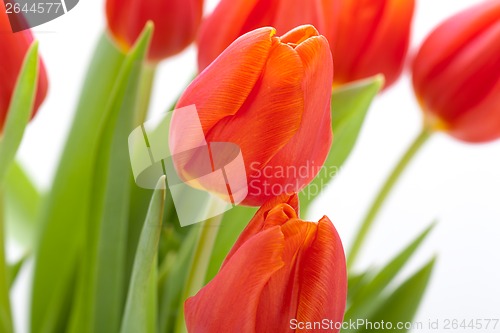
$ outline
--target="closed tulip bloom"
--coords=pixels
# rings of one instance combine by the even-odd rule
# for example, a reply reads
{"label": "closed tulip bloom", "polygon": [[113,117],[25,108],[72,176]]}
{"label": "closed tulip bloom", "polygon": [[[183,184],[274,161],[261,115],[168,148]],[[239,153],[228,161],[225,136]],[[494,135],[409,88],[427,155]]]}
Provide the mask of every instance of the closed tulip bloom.
{"label": "closed tulip bloom", "polygon": [[[11,30],[9,19],[6,13],[3,1],[0,1],[0,48],[1,52],[0,67],[0,134],[3,130],[4,124],[6,120],[10,103],[23,62],[25,56],[29,48],[33,41],[33,37],[30,30],[25,30],[14,34]],[[48,85],[47,75],[42,61],[40,59],[39,70],[39,74],[37,90],[35,98],[34,106],[32,115],[34,116],[44,99],[47,93]]]}
{"label": "closed tulip bloom", "polygon": [[435,130],[445,131],[455,138],[468,142],[485,142],[500,138],[500,1],[485,1],[448,19],[434,30],[423,43],[413,63],[413,88],[424,112],[426,125]]}
{"label": "closed tulip bloom", "polygon": [[203,0],[107,0],[106,5],[106,12],[108,27],[115,40],[124,50],[128,50],[134,43],[142,31],[146,23],[150,20],[154,22],[154,32],[149,52],[149,60],[156,62],[176,54],[180,52],[184,49],[195,39],[201,19],[203,8]]}
{"label": "closed tulip bloom", "polygon": [[[190,333],[226,333],[233,332],[250,333],[303,332],[340,332],[335,326],[342,322],[346,303],[347,282],[345,257],[341,241],[331,221],[325,216],[316,223],[303,221],[298,216],[298,200],[296,195],[283,195],[271,200],[261,207],[242,233],[225,260],[218,274],[194,296],[185,301],[185,313],[187,328]],[[303,325],[307,322],[320,322],[326,319],[329,324],[328,329],[301,329],[299,325]]]}
{"label": "closed tulip bloom", "polygon": [[396,81],[402,72],[409,44],[412,19],[415,5],[414,0],[342,0],[340,10],[336,39],[331,42],[335,65],[335,84],[341,84],[375,75],[381,73],[385,76],[385,87],[389,86]]}
{"label": "closed tulip bloom", "polygon": [[198,40],[199,50],[198,59],[199,71],[203,70],[235,40],[242,35],[255,29],[267,26],[275,27],[279,36],[298,26],[308,24],[315,26],[331,43],[335,33],[335,17],[338,12],[339,0],[316,0],[312,1],[294,0],[221,0],[211,15],[206,18],[202,24]]}
{"label": "closed tulip bloom", "polygon": [[[323,164],[330,149],[332,139],[330,107],[333,66],[328,41],[311,26],[301,26],[280,37],[275,36],[274,28],[261,28],[244,35],[231,44],[212,64],[195,79],[180,98],[177,108],[195,105],[207,142],[228,142],[237,145],[241,150],[245,166],[249,193],[242,204],[259,206],[270,198],[280,194],[298,192],[314,178]],[[183,145],[194,146],[185,132],[189,125],[183,124],[182,111],[174,113],[170,133],[170,150],[182,152]]]}

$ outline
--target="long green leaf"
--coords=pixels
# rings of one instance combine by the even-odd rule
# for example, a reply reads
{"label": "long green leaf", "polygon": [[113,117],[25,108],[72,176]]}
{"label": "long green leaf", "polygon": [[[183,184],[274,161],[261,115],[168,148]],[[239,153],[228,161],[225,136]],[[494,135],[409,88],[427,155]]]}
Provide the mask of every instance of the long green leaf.
{"label": "long green leaf", "polygon": [[409,260],[434,228],[435,224],[432,224],[422,232],[422,233],[397,255],[368,282],[358,288],[355,295],[349,295],[352,297],[351,304],[346,313],[346,318],[356,318],[371,312],[376,305],[377,301],[384,290],[394,279],[404,267]]}
{"label": "long green leaf", "polygon": [[126,284],[126,263],[128,216],[132,174],[129,160],[128,141],[128,135],[133,130],[140,77],[152,32],[152,26],[148,25],[127,60],[125,65],[128,69],[127,77],[121,77],[118,82],[121,82],[109,121],[102,133],[103,135],[96,173],[104,173],[103,177],[96,177],[103,182],[95,187],[94,194],[102,192],[104,205],[102,212],[102,216],[96,215],[95,219],[101,219],[100,234],[98,238],[98,247],[96,267],[96,274],[95,297],[92,308],[94,312],[95,322],[92,332],[99,333],[118,332],[125,300]]}
{"label": "long green leaf", "polygon": [[165,180],[163,176],[158,183],[157,188],[153,195],[148,213],[141,233],[128,292],[125,310],[122,320],[120,333],[135,333],[139,332],[148,333],[156,333],[156,318],[153,313],[156,313],[156,292],[152,292],[151,287],[156,291],[156,279],[157,251],[161,232],[163,211],[166,191],[165,189]]}
{"label": "long green leaf", "polygon": [[[415,316],[428,286],[436,259],[434,257],[422,268],[403,283],[383,301],[380,304],[375,314],[369,318],[370,322],[375,323],[384,321],[386,328],[389,322],[392,326],[391,332],[409,332],[408,328],[397,329],[398,323],[411,323]],[[374,331],[365,327],[357,332],[361,333],[368,333]]]}
{"label": "long green leaf", "polygon": [[300,192],[301,212],[305,215],[311,203],[328,184],[337,173],[349,156],[355,145],[367,113],[372,101],[382,87],[384,81],[382,76],[378,75],[377,76],[352,83],[333,90],[332,97],[332,130],[334,136],[331,149],[323,168],[315,179],[304,190]]}
{"label": "long green leaf", "polygon": [[168,333],[173,332],[177,318],[179,314],[179,303],[184,301],[181,298],[185,280],[186,282],[190,262],[192,258],[198,234],[196,228],[192,227],[184,240],[178,253],[170,258],[170,263],[164,264],[172,266],[164,269],[169,271],[159,278],[158,284],[159,302],[159,328],[158,332],[163,333]]}
{"label": "long green leaf", "polygon": [[6,234],[16,240],[16,242],[23,246],[25,251],[31,251],[35,238],[35,233],[37,228],[35,223],[40,212],[42,196],[30,178],[19,164],[14,161],[8,171],[4,180],[5,211],[6,215]]}
{"label": "long green leaf", "polygon": [[95,160],[99,146],[99,136],[107,118],[109,98],[124,60],[125,56],[117,50],[107,36],[103,35],[98,44],[85,81],[76,113],[50,193],[45,204],[39,225],[41,230],[35,253],[35,262],[31,309],[31,331],[39,333],[65,332],[74,293],[74,278],[77,274],[77,260],[84,246],[86,227],[89,217],[94,179]]}
{"label": "long green leaf", "polygon": [[3,129],[3,133],[0,133],[0,184],[2,184],[5,175],[14,159],[24,134],[25,128],[28,123],[32,113],[38,82],[38,42],[34,41],[28,50],[23,62],[9,106],[6,121]]}
{"label": "long green leaf", "polygon": [[4,178],[14,159],[23,137],[26,126],[32,113],[38,80],[38,43],[34,42],[30,47],[24,59],[21,69],[10,103],[5,124],[0,139],[0,332],[8,333],[13,331],[9,293],[10,287],[5,255],[5,229],[4,220],[5,214],[4,207]]}

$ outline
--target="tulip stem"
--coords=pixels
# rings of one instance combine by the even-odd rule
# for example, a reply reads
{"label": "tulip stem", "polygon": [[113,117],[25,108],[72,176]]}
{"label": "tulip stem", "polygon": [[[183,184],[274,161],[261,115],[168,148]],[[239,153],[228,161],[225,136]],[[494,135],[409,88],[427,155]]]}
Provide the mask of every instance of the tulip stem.
{"label": "tulip stem", "polygon": [[137,110],[135,122],[137,126],[145,122],[148,113],[151,96],[152,91],[156,72],[156,65],[145,63],[143,66],[140,80],[139,85],[139,89],[137,103]]}
{"label": "tulip stem", "polygon": [[347,265],[348,269],[351,269],[355,262],[364,243],[369,232],[373,226],[375,220],[386,199],[404,171],[419,150],[427,141],[433,132],[424,126],[424,127],[397,164],[383,185],[365,217],[356,235],[348,256]]}
{"label": "tulip stem", "polygon": [[175,333],[187,333],[184,314],[184,303],[186,299],[194,295],[204,286],[212,252],[217,236],[222,217],[222,214],[205,221],[201,227],[197,243],[195,247],[189,271],[182,295],[179,314],[180,314],[177,319]]}
{"label": "tulip stem", "polygon": [[13,332],[13,325],[12,321],[10,304],[9,295],[9,287],[7,265],[6,259],[5,238],[4,212],[3,205],[3,198],[1,184],[0,185],[0,332]]}

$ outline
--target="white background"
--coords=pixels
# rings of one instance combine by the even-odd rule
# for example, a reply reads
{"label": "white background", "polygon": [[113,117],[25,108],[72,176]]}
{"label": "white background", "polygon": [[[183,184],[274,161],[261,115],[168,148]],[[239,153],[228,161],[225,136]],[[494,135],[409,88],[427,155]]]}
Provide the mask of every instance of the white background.
{"label": "white background", "polygon": [[[409,274],[434,255],[438,254],[438,263],[417,320],[426,322],[430,319],[500,318],[500,263],[498,259],[500,248],[500,142],[484,145],[466,145],[440,134],[432,138],[413,162],[395,189],[379,217],[374,231],[362,254],[360,268],[384,263],[432,221],[438,219],[438,226],[404,273]],[[50,90],[47,100],[28,129],[19,154],[19,158],[42,189],[48,189],[72,118],[83,77],[97,39],[104,29],[103,0],[81,0],[77,7],[59,19],[34,29],[50,78]],[[412,92],[409,79],[406,74],[395,86],[377,98],[371,109],[356,148],[338,177],[314,208],[312,217],[316,220],[323,215],[327,215],[334,221],[348,249],[355,230],[374,195],[392,167],[419,130],[421,117]],[[163,112],[186,85],[196,68],[196,49],[192,47],[184,53],[161,64],[157,77],[152,104],[152,113]],[[415,20],[411,54],[415,51],[422,39],[436,24],[452,14],[477,2],[472,0],[419,0]],[[19,329],[25,331],[23,300],[29,280],[25,273],[14,294]],[[218,1],[214,0],[208,3],[208,10]]]}

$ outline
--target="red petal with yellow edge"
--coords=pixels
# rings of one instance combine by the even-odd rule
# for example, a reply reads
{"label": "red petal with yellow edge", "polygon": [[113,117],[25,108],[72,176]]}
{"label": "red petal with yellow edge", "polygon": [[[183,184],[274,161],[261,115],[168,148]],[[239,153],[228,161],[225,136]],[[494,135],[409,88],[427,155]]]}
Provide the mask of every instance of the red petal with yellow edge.
{"label": "red petal with yellow edge", "polygon": [[316,236],[317,224],[296,219],[293,219],[286,222],[281,228],[285,238],[285,247],[282,257],[285,265],[272,276],[261,294],[260,304],[258,310],[258,316],[256,332],[268,333],[283,332],[285,328],[290,326],[290,320],[296,318],[296,313],[299,306],[299,298],[301,286],[299,282],[304,252],[310,247]]}
{"label": "red petal with yellow edge", "polygon": [[[300,293],[298,305],[297,316],[297,321],[320,321],[325,318],[337,322],[341,323],[343,319],[347,292],[347,278],[345,257],[343,247],[340,238],[331,221],[325,216],[318,223],[316,237],[309,249],[303,255],[299,275]],[[316,332],[305,330],[297,330],[297,332]],[[331,332],[338,332],[337,329]]]}
{"label": "red petal with yellow edge", "polygon": [[272,275],[284,265],[281,258],[284,248],[284,237],[279,226],[265,230],[254,236],[239,248],[212,281],[208,284],[195,296],[188,299],[185,304],[186,325],[190,333],[214,333],[229,332],[256,333],[255,328],[258,304],[262,290]]}
{"label": "red petal with yellow edge", "polygon": [[[293,138],[266,164],[266,169],[278,176],[273,179],[273,183],[280,184],[285,192],[298,192],[317,175],[325,160],[330,149],[332,140],[331,119],[330,107],[333,65],[329,44],[323,36],[309,38],[298,45],[295,49],[302,61],[304,68],[304,78],[303,82],[304,96],[304,112],[299,129]],[[266,174],[262,173],[259,178],[248,179],[262,185],[266,180]],[[291,43],[291,39],[286,36],[283,39]],[[284,173],[279,173],[279,169],[286,169]],[[272,196],[273,192],[268,194]]]}
{"label": "red petal with yellow edge", "polygon": [[[245,102],[234,116],[223,118],[210,129],[207,135],[207,142],[232,142],[241,148],[249,182],[271,160],[276,153],[291,141],[300,128],[304,110],[304,94],[303,87],[304,71],[300,57],[293,48],[285,44],[279,43],[276,38],[276,43],[272,46],[267,62],[264,67],[262,74]],[[267,198],[262,199],[258,192],[261,191],[250,184],[247,198],[243,203],[250,204],[262,204]]]}
{"label": "red petal with yellow edge", "polygon": [[[286,204],[290,207],[295,211],[297,216],[299,213],[299,203],[297,194],[283,194],[271,199],[262,205],[248,224],[239,237],[226,257],[222,267],[226,264],[236,251],[249,239],[253,236],[262,231],[264,227],[266,222],[265,220],[271,210],[277,206],[282,204]],[[287,221],[284,220],[283,223]]]}

